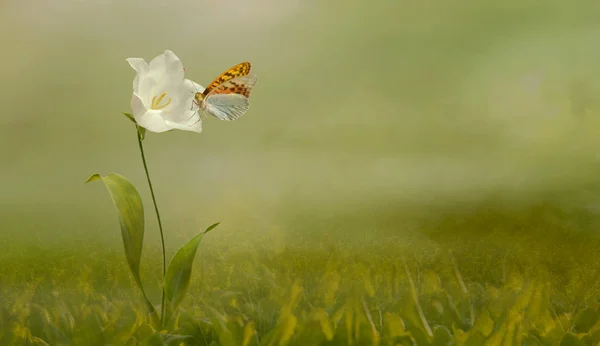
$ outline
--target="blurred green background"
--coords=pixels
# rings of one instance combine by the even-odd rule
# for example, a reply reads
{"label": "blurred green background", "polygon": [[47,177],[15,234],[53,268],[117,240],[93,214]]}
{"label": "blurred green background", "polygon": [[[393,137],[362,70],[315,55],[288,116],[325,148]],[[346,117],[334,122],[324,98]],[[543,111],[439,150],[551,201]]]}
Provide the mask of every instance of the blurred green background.
{"label": "blurred green background", "polygon": [[121,113],[129,111],[134,72],[124,59],[137,56],[148,61],[170,48],[187,67],[186,77],[204,85],[235,63],[250,61],[258,77],[249,112],[235,123],[206,119],[203,133],[148,133],[144,145],[163,221],[168,259],[183,244],[217,220],[222,225],[203,238],[178,326],[193,326],[196,331],[167,330],[196,338],[194,344],[238,345],[230,336],[256,332],[251,345],[294,337],[292,345],[312,345],[304,338],[327,338],[331,345],[378,343],[379,332],[385,345],[408,344],[411,334],[422,345],[448,345],[435,338],[443,334],[458,344],[518,344],[526,334],[528,345],[592,345],[600,340],[599,286],[600,172],[600,2],[591,0],[336,1],[296,0],[96,1],[0,0],[0,301],[0,343],[5,344],[123,344],[146,340],[149,319],[126,263],[117,217],[106,189],[101,183],[83,184],[91,174],[121,173],[137,185],[146,206],[146,233],[140,274],[152,304],[160,302],[162,261],[157,226],[137,144],[135,128]]}
{"label": "blurred green background", "polygon": [[[233,64],[250,60],[259,79],[248,114],[234,123],[205,120],[203,133],[149,134],[145,142],[148,161],[162,213],[170,252],[212,222],[222,221],[220,229],[205,240],[211,246],[259,244],[279,251],[292,244],[309,247],[324,243],[370,245],[391,239],[431,243],[496,230],[527,235],[529,225],[542,224],[593,238],[599,206],[600,178],[598,167],[600,91],[599,6],[596,1],[379,1],[219,0],[209,1],[58,1],[0,1],[0,34],[2,38],[0,100],[2,115],[0,122],[0,239],[14,256],[27,247],[84,249],[94,243],[121,249],[118,225],[108,194],[101,184],[83,184],[89,174],[118,172],[132,180],[142,194],[147,209],[147,246],[158,246],[157,229],[139,155],[134,128],[121,113],[128,111],[134,73],[125,60],[128,56],[150,60],[168,48],[180,57],[188,71],[186,77],[204,85]],[[513,223],[525,219],[525,228]]]}

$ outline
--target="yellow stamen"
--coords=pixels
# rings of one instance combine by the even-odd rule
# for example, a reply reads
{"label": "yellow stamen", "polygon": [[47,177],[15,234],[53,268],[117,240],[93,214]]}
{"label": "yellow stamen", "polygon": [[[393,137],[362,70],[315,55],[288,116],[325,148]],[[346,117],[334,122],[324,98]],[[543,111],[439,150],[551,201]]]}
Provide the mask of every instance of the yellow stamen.
{"label": "yellow stamen", "polygon": [[158,96],[158,100],[156,95],[152,99],[152,106],[151,108],[155,110],[159,110],[164,108],[168,106],[171,102],[171,100],[170,96],[166,102],[167,103],[161,104],[161,103],[167,94],[168,93],[164,92]]}

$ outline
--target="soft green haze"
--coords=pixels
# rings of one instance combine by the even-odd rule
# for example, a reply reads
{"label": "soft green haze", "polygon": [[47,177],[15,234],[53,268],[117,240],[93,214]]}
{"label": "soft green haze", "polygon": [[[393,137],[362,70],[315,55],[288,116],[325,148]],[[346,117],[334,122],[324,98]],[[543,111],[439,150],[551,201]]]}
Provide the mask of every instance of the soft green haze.
{"label": "soft green haze", "polygon": [[[202,240],[197,262],[230,263],[247,256],[286,255],[287,251],[349,246],[352,255],[370,262],[371,248],[385,249],[394,254],[408,248],[430,260],[451,247],[467,280],[478,280],[485,274],[478,264],[495,265],[497,259],[515,256],[519,263],[543,262],[560,278],[587,277],[586,285],[595,282],[595,262],[584,275],[580,264],[594,258],[600,222],[600,7],[597,1],[450,0],[422,1],[385,0],[373,1],[228,0],[166,1],[7,1],[0,1],[0,108],[0,241],[4,244],[0,258],[26,272],[29,263],[47,262],[57,266],[66,258],[95,266],[113,263],[127,277],[117,220],[107,192],[98,184],[83,184],[91,173],[119,173],[132,180],[145,202],[146,226],[142,271],[156,279],[159,274],[158,231],[132,124],[120,112],[128,112],[134,73],[125,60],[129,56],[149,60],[169,48],[178,55],[187,69],[186,77],[204,85],[233,64],[249,60],[258,79],[249,112],[235,123],[206,119],[201,135],[174,131],[163,135],[148,133],[144,142],[149,166],[163,218],[169,255],[213,222],[222,224]],[[228,276],[226,264],[215,276]],[[310,265],[317,266],[323,258],[316,256]]]}
{"label": "soft green haze", "polygon": [[139,185],[144,182],[133,129],[120,112],[128,111],[133,73],[124,58],[142,57],[148,60],[169,48],[181,57],[191,79],[205,85],[219,73],[238,61],[249,60],[260,80],[252,98],[252,110],[237,123],[206,121],[204,134],[170,133],[162,136],[150,135],[147,142],[149,161],[169,231],[188,235],[215,219],[224,220],[220,236],[235,235],[235,239],[259,237],[267,232],[284,233],[290,222],[362,214],[375,223],[378,210],[401,211],[408,207],[471,205],[492,197],[503,201],[533,203],[552,194],[552,202],[564,202],[590,191],[600,179],[597,173],[598,123],[596,94],[600,92],[598,34],[593,2],[566,3],[503,1],[482,5],[477,2],[430,2],[417,5],[402,1],[333,3],[263,1],[254,3],[235,1],[161,3],[149,1],[129,2],[49,2],[30,7],[26,2],[5,2],[2,7],[3,52],[0,65],[3,120],[0,124],[2,195],[2,217],[8,225],[1,238],[39,243],[60,239],[59,244],[102,238],[118,239],[104,190],[81,184],[90,172],[120,172]]}

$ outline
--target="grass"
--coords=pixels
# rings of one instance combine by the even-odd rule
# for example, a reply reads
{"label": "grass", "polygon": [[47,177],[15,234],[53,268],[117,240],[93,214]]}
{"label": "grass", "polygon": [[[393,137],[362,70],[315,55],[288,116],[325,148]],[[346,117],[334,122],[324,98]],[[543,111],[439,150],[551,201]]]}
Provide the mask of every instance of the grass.
{"label": "grass", "polygon": [[[29,248],[3,255],[0,272],[1,314],[0,345],[164,345],[542,345],[597,345],[600,341],[598,268],[600,264],[595,254],[600,242],[588,233],[566,230],[574,215],[562,219],[560,210],[542,205],[514,214],[477,211],[469,217],[449,217],[434,226],[438,233],[413,241],[396,237],[382,237],[366,245],[332,241],[304,246],[297,244],[274,250],[260,244],[200,247],[189,294],[177,319],[172,320],[164,331],[156,330],[149,319],[120,250],[100,245],[79,249],[48,251],[41,248]],[[159,301],[160,249],[150,248],[145,250],[142,274],[152,300]],[[477,225],[486,225],[488,232],[475,232]],[[526,235],[519,232],[520,227],[530,228]],[[456,236],[461,226],[463,232],[459,240]]]}

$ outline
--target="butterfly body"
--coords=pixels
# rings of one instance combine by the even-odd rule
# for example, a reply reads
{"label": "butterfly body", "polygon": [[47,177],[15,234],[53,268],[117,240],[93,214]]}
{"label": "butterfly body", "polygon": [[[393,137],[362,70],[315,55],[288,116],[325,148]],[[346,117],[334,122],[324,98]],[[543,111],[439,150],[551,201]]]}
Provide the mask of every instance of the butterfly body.
{"label": "butterfly body", "polygon": [[243,62],[234,66],[226,71],[214,80],[203,92],[199,92],[195,94],[195,102],[202,111],[219,119],[227,121],[235,120],[245,114],[249,107],[249,97],[251,92],[257,81],[257,76],[250,74],[251,63],[247,62]]}

